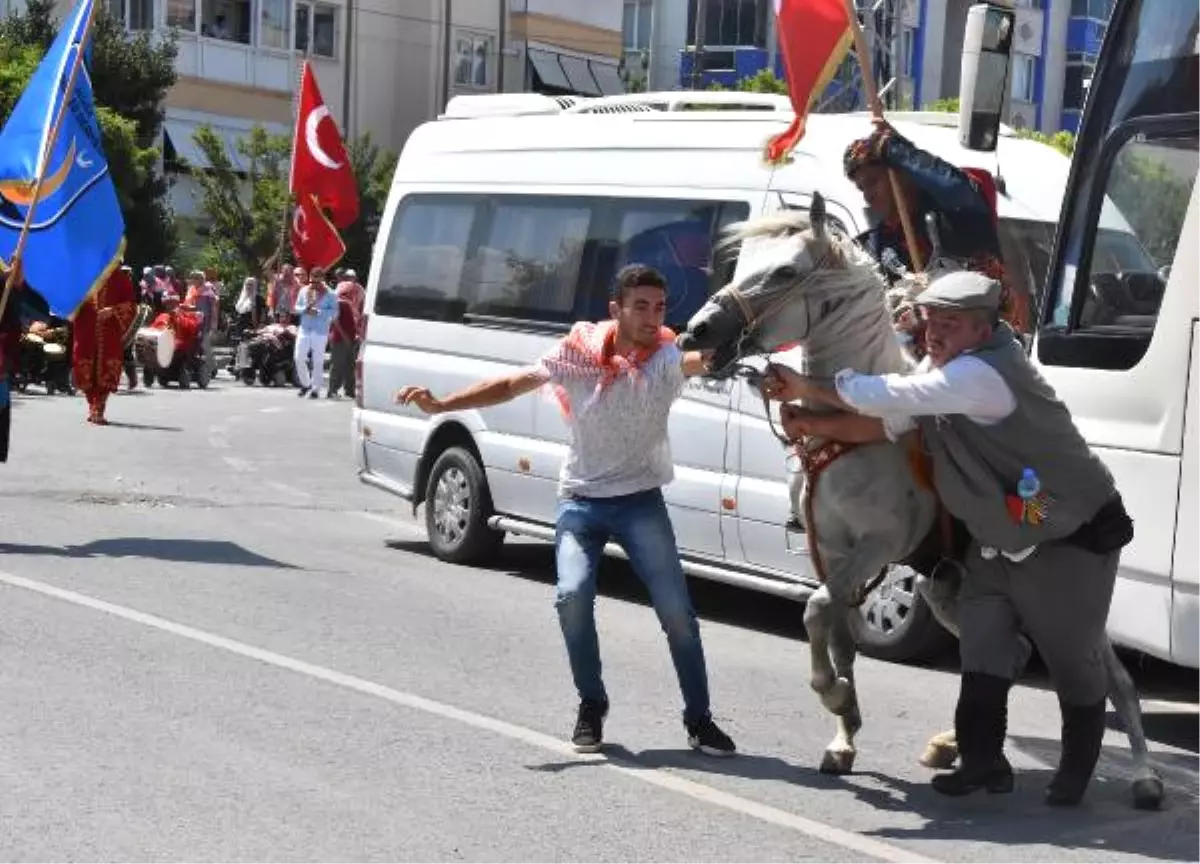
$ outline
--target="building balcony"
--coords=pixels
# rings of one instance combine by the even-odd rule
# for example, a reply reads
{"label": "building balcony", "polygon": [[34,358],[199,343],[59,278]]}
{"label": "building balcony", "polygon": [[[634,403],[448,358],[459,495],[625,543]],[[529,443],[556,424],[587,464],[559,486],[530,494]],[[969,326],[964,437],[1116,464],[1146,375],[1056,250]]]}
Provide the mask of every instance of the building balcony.
{"label": "building balcony", "polygon": [[180,76],[269,91],[290,93],[295,86],[297,63],[304,56],[319,61],[318,66],[341,65],[343,50],[344,0],[104,0],[111,13],[131,29],[176,34],[179,49],[176,67]]}

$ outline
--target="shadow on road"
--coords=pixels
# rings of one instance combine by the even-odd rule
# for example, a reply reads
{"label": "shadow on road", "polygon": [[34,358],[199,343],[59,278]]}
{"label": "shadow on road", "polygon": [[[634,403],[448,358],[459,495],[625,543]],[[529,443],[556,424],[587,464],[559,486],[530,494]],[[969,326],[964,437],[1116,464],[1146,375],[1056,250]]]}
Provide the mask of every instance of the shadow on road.
{"label": "shadow on road", "polygon": [[[1047,769],[1019,771],[1015,794],[999,796],[981,794],[967,799],[948,799],[935,793],[928,784],[891,777],[875,772],[862,772],[839,778],[772,756],[740,754],[734,759],[709,759],[688,750],[646,750],[635,753],[619,745],[605,745],[604,756],[615,765],[632,770],[668,770],[673,774],[696,772],[768,782],[784,783],[814,790],[848,792],[880,813],[916,814],[926,820],[919,828],[883,827],[858,833],[889,840],[932,840],[1049,847],[1061,849],[1123,851],[1140,856],[1170,860],[1193,860],[1197,815],[1194,796],[1174,794],[1173,802],[1164,813],[1133,810],[1125,781],[1095,781],[1083,806],[1073,809],[1050,808],[1041,803],[1041,792],[1053,773]],[[533,771],[552,773],[604,765],[604,761],[568,761],[526,766]],[[1053,750],[1053,760],[1057,761],[1057,743],[1041,742]],[[1106,748],[1105,757],[1121,757]],[[1024,747],[1036,739],[1023,739]]]}
{"label": "shadow on road", "polygon": [[106,425],[110,428],[124,429],[142,431],[146,431],[169,432],[178,433],[183,431],[182,427],[153,425],[147,424],[135,424],[109,420]]}
{"label": "shadow on road", "polygon": [[48,556],[78,559],[101,558],[139,558],[169,562],[297,569],[293,565],[256,554],[233,542],[183,539],[137,538],[133,537],[95,541],[77,546],[50,546],[0,542],[0,555]]}

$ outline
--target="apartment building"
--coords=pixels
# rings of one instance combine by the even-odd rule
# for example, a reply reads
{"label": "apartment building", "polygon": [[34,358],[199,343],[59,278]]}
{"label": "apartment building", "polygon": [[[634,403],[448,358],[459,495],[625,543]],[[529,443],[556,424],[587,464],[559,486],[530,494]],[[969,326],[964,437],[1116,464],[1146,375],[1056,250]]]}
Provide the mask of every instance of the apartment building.
{"label": "apartment building", "polygon": [[[783,75],[774,28],[773,0],[625,0],[622,30],[624,79],[650,89],[706,87],[715,82],[729,87],[767,67]],[[995,4],[1013,7],[1016,16],[1006,121],[1017,127],[1054,131],[1078,127],[1089,81],[1115,0],[992,0]],[[885,24],[889,32],[872,34],[875,63],[891,65],[885,76],[897,78],[898,104],[920,107],[958,95],[963,37],[968,11],[976,0],[858,0],[860,9],[885,10],[870,23]],[[696,63],[697,8],[704,6],[703,48]]]}

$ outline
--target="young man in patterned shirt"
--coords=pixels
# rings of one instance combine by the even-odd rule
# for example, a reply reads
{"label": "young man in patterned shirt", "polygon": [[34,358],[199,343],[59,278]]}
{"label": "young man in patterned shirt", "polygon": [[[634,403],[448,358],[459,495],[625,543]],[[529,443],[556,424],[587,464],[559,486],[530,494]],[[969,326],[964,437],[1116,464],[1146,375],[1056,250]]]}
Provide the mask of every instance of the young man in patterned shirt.
{"label": "young man in patterned shirt", "polygon": [[611,319],[601,323],[581,322],[534,367],[482,382],[439,400],[424,387],[405,386],[394,399],[430,414],[491,407],[547,386],[557,398],[569,429],[569,449],[561,471],[556,529],[556,606],[580,703],[572,740],[577,752],[595,752],[601,748],[609,700],[603,683],[594,611],[597,573],[605,545],[611,538],[621,545],[647,589],[667,639],[684,700],[683,719],[690,747],[712,756],[730,756],[737,752],[733,741],[712,721],[706,664],[697,618],[689,594],[662,490],[674,477],[668,438],[669,411],[689,376],[705,373],[705,359],[698,353],[683,353],[674,345],[674,334],[663,326],[667,305],[665,277],[651,268],[632,264],[618,274],[609,308]]}

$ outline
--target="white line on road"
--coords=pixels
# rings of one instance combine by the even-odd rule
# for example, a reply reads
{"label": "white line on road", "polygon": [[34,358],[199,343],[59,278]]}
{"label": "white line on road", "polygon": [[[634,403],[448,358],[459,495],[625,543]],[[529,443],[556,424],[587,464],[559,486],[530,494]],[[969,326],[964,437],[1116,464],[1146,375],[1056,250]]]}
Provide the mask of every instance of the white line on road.
{"label": "white line on road", "polygon": [[270,407],[260,408],[259,413],[269,414],[276,413],[280,413],[286,410],[283,406],[272,406]]}
{"label": "white line on road", "polygon": [[263,649],[133,609],[35,580],[0,572],[0,583],[33,592],[107,614],[269,665],[303,675],[494,734],[580,762],[595,762],[601,767],[638,781],[817,839],[882,861],[903,863],[936,860],[887,843],[813,820],[658,769],[596,755],[577,754],[566,742],[531,729],[388,687],[384,685]]}

